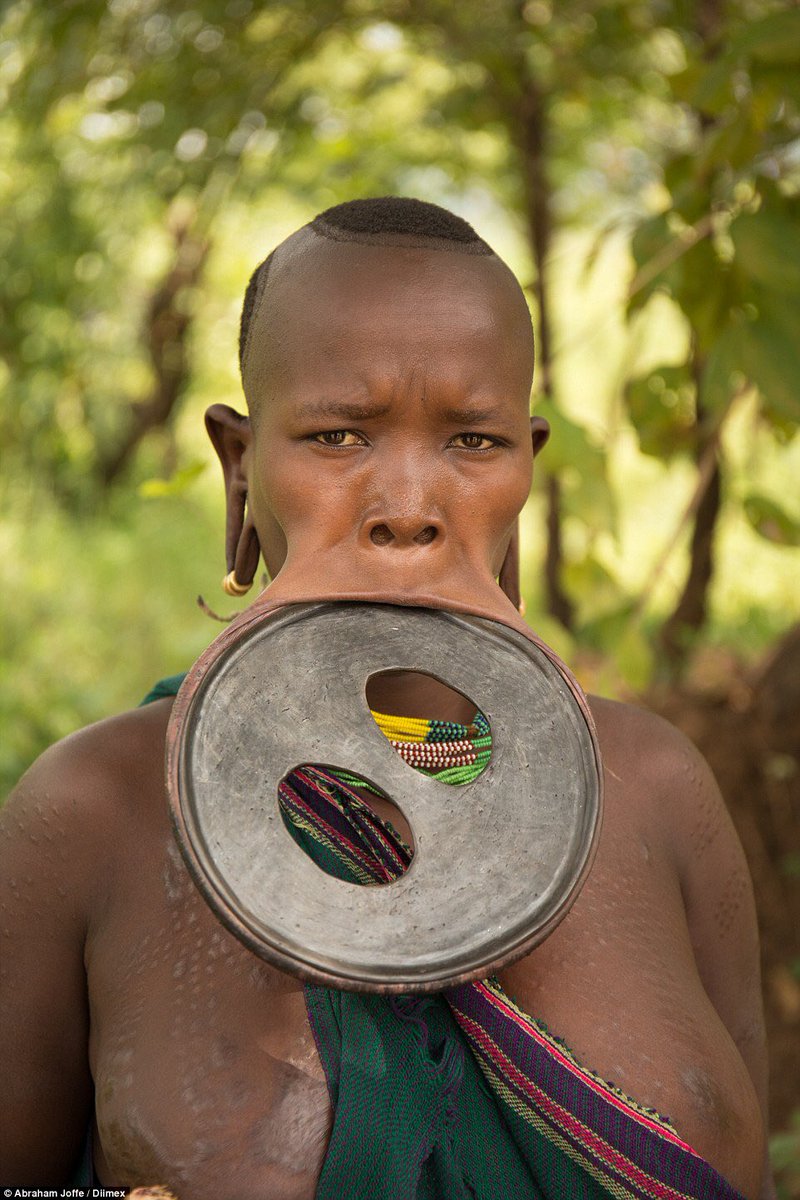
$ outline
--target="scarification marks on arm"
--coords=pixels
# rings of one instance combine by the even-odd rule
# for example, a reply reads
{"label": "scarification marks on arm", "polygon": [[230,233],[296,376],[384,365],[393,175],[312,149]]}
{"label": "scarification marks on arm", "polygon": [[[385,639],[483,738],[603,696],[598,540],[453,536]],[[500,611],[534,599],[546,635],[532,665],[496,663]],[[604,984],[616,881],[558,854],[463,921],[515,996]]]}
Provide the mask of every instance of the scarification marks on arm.
{"label": "scarification marks on arm", "polygon": [[688,773],[687,786],[696,798],[696,813],[691,832],[691,842],[693,851],[698,858],[709,850],[719,835],[723,824],[724,812],[715,790],[703,786],[699,772],[694,764],[687,764],[685,769]]}
{"label": "scarification marks on arm", "polygon": [[737,864],[729,876],[714,905],[714,923],[721,938],[728,935],[737,922],[737,918],[748,893],[748,881],[746,872],[741,864]]}

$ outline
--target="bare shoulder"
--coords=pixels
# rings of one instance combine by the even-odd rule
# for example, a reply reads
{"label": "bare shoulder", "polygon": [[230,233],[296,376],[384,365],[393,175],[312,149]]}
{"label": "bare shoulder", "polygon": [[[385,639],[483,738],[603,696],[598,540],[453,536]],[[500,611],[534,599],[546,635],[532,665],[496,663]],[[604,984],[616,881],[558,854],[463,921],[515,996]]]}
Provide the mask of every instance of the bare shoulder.
{"label": "bare shoulder", "polygon": [[9,804],[25,803],[32,795],[38,795],[41,803],[51,807],[76,806],[83,797],[87,806],[101,793],[122,797],[135,781],[141,782],[152,775],[154,769],[163,775],[164,749],[167,725],[172,702],[170,698],[111,717],[77,731],[51,746],[33,763],[9,798]]}
{"label": "bare shoulder", "polygon": [[684,734],[658,715],[633,705],[591,696],[590,707],[596,724],[610,800],[624,805],[626,821],[638,821],[653,834],[659,833],[665,838],[675,859],[676,867],[684,879],[710,842],[719,838],[739,845],[723,799],[712,773],[700,751]]}
{"label": "bare shoulder", "polygon": [[592,697],[590,706],[596,723],[606,777],[609,819],[613,822],[621,806],[625,823],[659,840],[673,862],[679,878],[690,928],[699,936],[713,917],[721,927],[734,920],[741,908],[752,902],[749,878],[742,848],[726,805],[714,777],[702,754],[684,734],[658,715],[632,705]]}
{"label": "bare shoulder", "polygon": [[0,850],[7,861],[24,863],[32,854],[41,867],[47,866],[50,879],[69,874],[76,903],[88,899],[80,885],[82,863],[91,863],[92,871],[82,878],[98,880],[98,861],[111,859],[114,847],[127,832],[130,822],[141,823],[163,806],[164,743],[171,703],[168,699],[103,720],[65,738],[45,751],[24,775],[0,812]]}
{"label": "bare shoulder", "polygon": [[664,775],[671,778],[674,772],[684,772],[688,766],[703,764],[704,760],[692,742],[681,732],[667,721],[649,710],[627,703],[591,696],[589,700],[604,760],[615,769],[626,772],[632,768],[647,772],[648,778],[657,783]]}

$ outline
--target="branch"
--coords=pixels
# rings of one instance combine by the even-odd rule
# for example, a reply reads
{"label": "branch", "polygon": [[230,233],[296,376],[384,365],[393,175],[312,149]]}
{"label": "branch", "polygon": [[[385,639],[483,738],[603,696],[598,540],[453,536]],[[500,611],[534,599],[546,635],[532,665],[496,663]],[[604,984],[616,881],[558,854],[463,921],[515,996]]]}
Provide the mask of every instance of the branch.
{"label": "branch", "polygon": [[694,490],[673,531],[664,545],[652,568],[645,584],[636,601],[632,611],[632,618],[640,617],[664,571],[683,534],[700,507],[713,478],[721,439],[722,429],[735,404],[750,386],[746,383],[735,392],[708,435],[708,439],[698,462],[698,476]]}
{"label": "branch", "polygon": [[128,427],[116,447],[99,457],[95,473],[105,488],[114,483],[125,470],[144,436],[151,430],[168,424],[186,385],[189,372],[187,343],[192,317],[186,306],[186,294],[198,285],[209,250],[209,242],[197,238],[191,227],[191,217],[183,216],[173,229],[175,252],[173,262],[151,299],[146,317],[144,333],[155,378],[149,397],[143,401],[128,405]]}
{"label": "branch", "polygon": [[627,303],[654,280],[663,270],[670,266],[698,243],[713,232],[715,219],[718,214],[714,212],[705,215],[694,225],[681,232],[639,269],[630,284],[626,299]]}

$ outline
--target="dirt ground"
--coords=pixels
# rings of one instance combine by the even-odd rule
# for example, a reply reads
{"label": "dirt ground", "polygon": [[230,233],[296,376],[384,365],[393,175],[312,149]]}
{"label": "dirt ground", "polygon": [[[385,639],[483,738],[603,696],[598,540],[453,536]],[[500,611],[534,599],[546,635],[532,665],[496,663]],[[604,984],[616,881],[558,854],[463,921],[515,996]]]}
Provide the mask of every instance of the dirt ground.
{"label": "dirt ground", "polygon": [[800,630],[797,626],[757,671],[746,671],[730,662],[699,670],[694,685],[650,694],[645,702],[685,732],[703,752],[714,771],[741,837],[752,873],[761,930],[765,1004],[771,1071],[771,1130],[788,1129],[793,1111],[800,1110]]}

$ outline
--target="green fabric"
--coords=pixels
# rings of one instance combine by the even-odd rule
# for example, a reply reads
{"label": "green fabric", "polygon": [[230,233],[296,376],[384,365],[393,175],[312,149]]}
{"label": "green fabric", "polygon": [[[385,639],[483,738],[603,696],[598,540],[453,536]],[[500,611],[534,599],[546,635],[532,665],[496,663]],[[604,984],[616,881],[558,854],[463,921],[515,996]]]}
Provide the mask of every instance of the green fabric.
{"label": "green fabric", "polygon": [[539,1198],[540,1194],[473,1057],[467,1047],[446,1003],[437,997],[421,998],[402,997],[393,1002],[377,996],[349,994],[307,985],[306,1000],[329,1085],[335,1115],[330,1144],[316,1193],[317,1200],[468,1200],[513,1197]]}
{"label": "green fabric", "polygon": [[[335,1120],[316,1195],[317,1200],[482,1200],[509,1196],[537,1200],[541,1194],[465,1039],[443,996],[389,998],[305,985],[306,1005],[328,1083]],[[331,875],[354,884],[358,880],[348,862],[321,844],[311,833],[289,821],[286,828],[308,855]]]}
{"label": "green fabric", "polygon": [[157,682],[140,702],[139,707],[144,706],[154,701],[165,698],[176,696],[179,689],[185,677],[186,672],[163,678]]}

